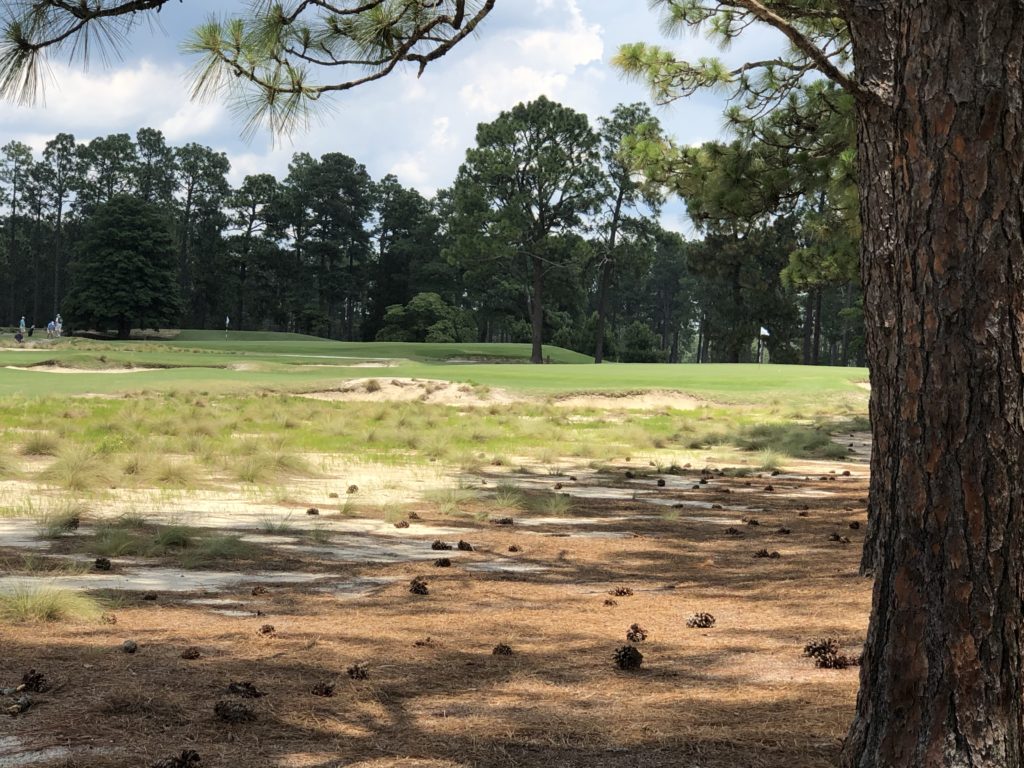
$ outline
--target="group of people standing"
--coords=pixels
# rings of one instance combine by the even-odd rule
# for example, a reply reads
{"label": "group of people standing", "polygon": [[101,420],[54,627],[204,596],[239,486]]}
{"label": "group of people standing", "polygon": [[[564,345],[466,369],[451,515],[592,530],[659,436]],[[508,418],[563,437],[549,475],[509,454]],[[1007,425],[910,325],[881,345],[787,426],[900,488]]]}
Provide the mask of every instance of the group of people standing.
{"label": "group of people standing", "polygon": [[[48,322],[46,330],[48,339],[58,338],[62,335],[63,327],[63,321],[59,312],[54,319]],[[19,322],[18,330],[15,334],[15,339],[19,344],[23,342],[26,337],[31,337],[34,333],[36,327],[34,323],[26,328],[26,318],[22,316]]]}

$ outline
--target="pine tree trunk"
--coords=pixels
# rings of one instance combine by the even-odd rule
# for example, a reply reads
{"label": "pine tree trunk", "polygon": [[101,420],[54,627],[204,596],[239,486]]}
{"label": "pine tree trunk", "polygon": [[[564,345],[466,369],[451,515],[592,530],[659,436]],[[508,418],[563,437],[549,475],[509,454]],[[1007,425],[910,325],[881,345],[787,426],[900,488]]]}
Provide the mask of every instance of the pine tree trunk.
{"label": "pine tree trunk", "polygon": [[602,265],[601,271],[597,306],[595,358],[595,364],[601,364],[604,359],[604,351],[607,299],[611,278],[612,264],[610,255]]}
{"label": "pine tree trunk", "polygon": [[811,365],[811,350],[813,326],[814,305],[813,304],[813,291],[809,290],[806,297],[804,305],[803,340],[802,347],[802,365]]}
{"label": "pine tree trunk", "polygon": [[820,364],[821,338],[821,318],[822,290],[818,287],[814,292],[813,325],[811,351],[811,364],[816,366]]}
{"label": "pine tree trunk", "polygon": [[864,656],[857,712],[839,764],[845,768],[1020,768],[1024,763],[1024,714],[1021,697],[1024,578],[1024,237],[1024,6],[1013,0],[890,0],[883,2],[849,1],[859,80],[894,84],[890,103],[860,100],[858,140],[864,233],[862,255],[874,446],[869,531],[863,566],[875,574],[872,614]]}
{"label": "pine tree trunk", "polygon": [[532,291],[530,307],[532,344],[531,363],[538,364],[543,363],[543,270],[544,266],[543,262],[539,257],[531,256],[532,286]]}

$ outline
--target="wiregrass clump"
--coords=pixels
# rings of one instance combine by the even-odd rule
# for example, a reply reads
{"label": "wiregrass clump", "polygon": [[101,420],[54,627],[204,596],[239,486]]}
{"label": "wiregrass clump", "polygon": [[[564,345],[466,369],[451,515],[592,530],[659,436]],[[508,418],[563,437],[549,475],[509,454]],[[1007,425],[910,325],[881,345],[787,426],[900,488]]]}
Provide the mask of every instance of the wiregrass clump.
{"label": "wiregrass clump", "polygon": [[76,445],[64,446],[53,463],[39,474],[39,479],[50,484],[72,491],[84,491],[101,486],[109,485],[113,479],[113,469],[109,459],[98,451],[88,446]]}
{"label": "wiregrass clump", "polygon": [[19,448],[19,453],[23,456],[39,457],[44,456],[56,456],[59,452],[61,443],[57,436],[50,433],[40,432],[35,432],[28,436]]}
{"label": "wiregrass clump", "polygon": [[100,602],[80,592],[43,585],[17,587],[12,591],[0,594],[0,619],[6,622],[17,623],[71,621],[94,621],[101,617],[103,610]]}

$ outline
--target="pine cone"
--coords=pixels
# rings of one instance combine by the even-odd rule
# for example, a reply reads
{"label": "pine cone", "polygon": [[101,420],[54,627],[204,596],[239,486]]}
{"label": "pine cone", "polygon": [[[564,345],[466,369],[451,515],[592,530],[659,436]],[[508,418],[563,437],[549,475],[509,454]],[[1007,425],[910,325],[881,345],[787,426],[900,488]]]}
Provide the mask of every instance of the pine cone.
{"label": "pine cone", "polygon": [[446,568],[451,567],[452,563],[450,558],[445,557],[437,559],[434,563],[435,567]]}
{"label": "pine cone", "polygon": [[263,637],[274,637],[276,634],[276,630],[274,626],[270,624],[264,624],[258,629],[258,634]]}
{"label": "pine cone", "polygon": [[609,607],[613,607],[618,605],[617,601],[611,598],[604,599],[604,606]]}
{"label": "pine cone", "polygon": [[402,529],[406,529],[410,527],[410,524],[408,520],[401,520],[393,524],[395,528]]}
{"label": "pine cone", "polygon": [[508,551],[508,552],[513,553],[517,553],[522,552],[522,550],[520,546],[514,544],[509,546]]}
{"label": "pine cone", "polygon": [[201,758],[199,754],[193,750],[183,750],[179,755],[172,757],[163,759],[151,764],[150,768],[194,768],[201,765]]}
{"label": "pine cone", "polygon": [[124,653],[128,654],[132,654],[136,653],[138,649],[138,645],[135,641],[131,640],[125,640],[122,644],[121,648]]}
{"label": "pine cone", "polygon": [[495,518],[490,521],[494,524],[501,526],[510,526],[514,525],[514,519],[511,517],[502,517],[500,518]]}
{"label": "pine cone", "polygon": [[367,667],[358,663],[356,663],[347,668],[346,672],[351,679],[358,680],[364,680],[368,678],[368,671]]}
{"label": "pine cone", "polygon": [[252,588],[251,593],[254,596],[259,596],[263,595],[268,594],[269,590],[265,587],[261,585],[257,585]]}
{"label": "pine cone", "polygon": [[111,561],[107,558],[103,557],[98,557],[94,562],[94,566],[95,570],[102,571],[110,571],[112,567]]}
{"label": "pine cone", "polygon": [[432,550],[439,551],[447,551],[453,549],[452,545],[448,543],[441,540],[435,540],[431,546]]}
{"label": "pine cone", "polygon": [[633,671],[637,670],[641,667],[643,660],[643,656],[633,645],[627,645],[619,648],[614,655],[614,660],[619,669],[626,671]]}
{"label": "pine cone", "polygon": [[312,507],[307,509],[306,514],[312,516],[318,516],[320,513],[319,509],[315,507]]}
{"label": "pine cone", "polygon": [[845,669],[849,667],[858,665],[860,661],[859,657],[851,657],[840,653],[840,643],[835,638],[822,638],[808,642],[804,648],[803,655],[814,660],[816,667],[824,669]]}
{"label": "pine cone", "polygon": [[687,628],[696,628],[705,629],[714,627],[716,623],[715,617],[709,613],[703,612],[694,614],[686,623]]}
{"label": "pine cone", "polygon": [[460,551],[474,551],[473,546],[469,543],[463,540],[460,540],[457,545],[457,549]]}
{"label": "pine cone", "polygon": [[347,494],[350,495],[358,493],[359,489],[358,485],[353,484],[348,486],[347,490]]}
{"label": "pine cone", "polygon": [[511,656],[514,652],[512,648],[506,644],[501,643],[495,646],[492,651],[492,655],[496,655]]}
{"label": "pine cone", "polygon": [[621,586],[619,586],[610,591],[609,594],[618,597],[622,597],[633,596],[634,592],[632,588]]}
{"label": "pine cone", "polygon": [[199,648],[191,645],[183,650],[180,656],[182,659],[189,660],[195,660],[201,658],[201,652]]}
{"label": "pine cone", "polygon": [[627,641],[631,643],[639,643],[644,641],[647,639],[648,635],[647,631],[642,628],[638,623],[633,623],[627,631],[626,636]]}
{"label": "pine cone", "polygon": [[31,669],[23,675],[21,690],[38,693],[45,693],[50,687],[45,678],[44,674],[33,669]]}
{"label": "pine cone", "polygon": [[423,577],[417,576],[410,583],[410,593],[418,595],[428,595],[429,591],[428,584]]}
{"label": "pine cone", "polygon": [[321,681],[314,685],[311,690],[312,695],[323,697],[333,697],[335,688],[333,684]]}

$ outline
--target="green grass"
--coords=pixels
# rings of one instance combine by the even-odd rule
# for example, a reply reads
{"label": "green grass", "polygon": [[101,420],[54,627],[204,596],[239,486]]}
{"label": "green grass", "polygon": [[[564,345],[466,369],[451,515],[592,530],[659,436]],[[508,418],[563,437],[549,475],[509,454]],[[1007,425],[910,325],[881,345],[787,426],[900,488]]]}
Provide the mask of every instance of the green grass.
{"label": "green grass", "polygon": [[79,592],[47,586],[33,586],[31,587],[19,587],[10,592],[0,593],[0,620],[13,623],[48,622],[79,620],[89,621],[98,619],[102,613],[102,605],[97,600]]}
{"label": "green grass", "polygon": [[[476,386],[481,393],[495,387],[539,396],[555,396],[575,392],[627,392],[652,389],[678,390],[703,399],[734,403],[778,401],[813,405],[822,398],[848,396],[861,403],[866,395],[856,384],[868,380],[865,369],[766,365],[694,365],[592,364],[590,357],[555,347],[545,347],[545,355],[558,365],[507,364],[527,362],[529,344],[471,344],[347,343],[289,334],[235,333],[225,340],[221,332],[183,331],[174,339],[155,342],[91,342],[75,339],[63,340],[42,350],[16,353],[0,350],[0,395],[37,396],[158,391],[227,393],[259,390],[298,391],[337,386],[339,380],[353,378],[411,377],[441,379]],[[87,371],[119,365],[158,369],[121,375],[85,373],[67,376],[10,369],[4,366],[29,366],[53,362]],[[351,366],[371,359],[387,359],[396,365],[385,372]],[[500,361],[465,364],[449,360]]]}
{"label": "green grass", "polygon": [[217,563],[242,561],[256,559],[263,550],[259,546],[242,540],[239,536],[226,534],[203,537],[190,549],[182,555],[181,560],[182,565],[187,568],[195,568]]}

